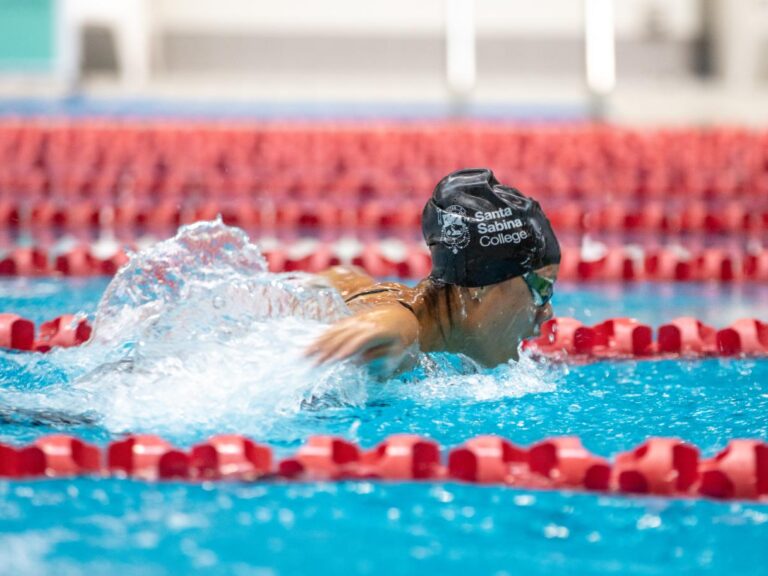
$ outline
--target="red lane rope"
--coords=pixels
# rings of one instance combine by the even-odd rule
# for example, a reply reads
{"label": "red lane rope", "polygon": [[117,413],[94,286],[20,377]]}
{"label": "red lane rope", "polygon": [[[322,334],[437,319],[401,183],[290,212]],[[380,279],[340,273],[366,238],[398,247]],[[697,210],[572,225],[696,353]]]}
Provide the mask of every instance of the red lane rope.
{"label": "red lane rope", "polygon": [[[523,346],[535,355],[570,362],[606,359],[650,359],[724,357],[768,357],[768,324],[756,319],[741,319],[722,329],[717,329],[691,317],[678,317],[654,329],[632,318],[611,318],[590,327],[573,318],[557,317],[543,323],[540,337],[526,341]],[[87,341],[93,329],[84,317],[68,314],[43,323],[37,332],[32,321],[11,313],[0,313],[0,348],[27,351],[48,352],[51,348],[77,346]]]}
{"label": "red lane rope", "polygon": [[[559,278],[563,280],[628,282],[639,281],[712,281],[725,283],[745,281],[768,281],[768,248],[750,252],[739,249],[696,249],[603,247],[597,255],[590,255],[576,247],[564,245]],[[302,242],[280,244],[265,251],[272,272],[298,271],[317,272],[337,264],[353,264],[361,267],[373,276],[418,279],[428,275],[431,267],[430,255],[421,244],[395,241],[395,249],[386,246],[387,241],[365,243],[353,248],[354,254],[350,256],[338,243],[317,241],[309,251],[302,247]],[[95,256],[93,246],[82,244],[61,253],[41,247],[18,247],[0,254],[0,276],[22,277],[55,275],[75,276],[112,275],[128,260],[125,252],[121,249],[108,256]]]}
{"label": "red lane rope", "polygon": [[534,354],[571,362],[599,359],[626,358],[639,359],[723,357],[747,356],[762,357],[768,356],[768,325],[756,319],[741,319],[722,329],[716,329],[693,317],[680,317],[662,325],[654,333],[651,327],[630,318],[615,318],[606,320],[593,326],[587,326],[572,318],[553,318],[543,323],[540,337],[525,342],[524,346]]}
{"label": "red lane rope", "polygon": [[415,191],[426,196],[441,177],[460,166],[494,166],[501,181],[509,182],[543,201],[558,198],[595,199],[765,199],[768,194],[768,131],[734,128],[641,130],[584,124],[525,126],[483,121],[448,122],[324,123],[221,123],[147,122],[108,120],[41,121],[8,119],[0,121],[0,196],[59,200],[63,205],[81,199],[113,202],[116,197],[175,201],[185,196],[263,200],[264,196],[313,200],[387,199],[412,197]]}
{"label": "red lane rope", "polygon": [[84,317],[69,314],[60,316],[52,320],[42,323],[37,331],[32,321],[12,313],[0,313],[0,348],[4,348],[22,351],[48,352],[54,347],[70,347],[79,345],[87,341],[91,337],[92,327]]}
{"label": "red lane rope", "polygon": [[[416,233],[420,232],[420,215],[426,196],[364,200],[351,199],[298,201],[287,198],[277,198],[266,202],[244,199],[211,198],[201,203],[190,196],[150,202],[127,201],[114,206],[106,200],[79,199],[69,200],[3,198],[0,190],[0,222],[6,226],[20,226],[23,213],[25,225],[34,228],[60,227],[72,232],[97,229],[104,218],[112,225],[122,229],[148,228],[153,229],[175,229],[181,224],[213,218],[221,214],[226,223],[248,229],[269,229],[331,231],[341,229],[363,229],[369,231],[395,230]],[[659,199],[640,202],[634,200],[612,199],[607,202],[580,200],[545,202],[546,214],[557,232],[629,232],[674,234],[685,233],[727,234],[733,236],[768,232],[768,204],[765,200],[731,199],[716,202],[692,199],[685,202]]]}
{"label": "red lane rope", "polygon": [[586,451],[578,437],[547,438],[526,448],[496,436],[479,436],[447,451],[447,459],[442,460],[440,446],[432,440],[414,435],[392,435],[371,450],[364,450],[345,439],[329,436],[313,436],[292,456],[276,462],[270,448],[239,435],[215,436],[186,450],[175,447],[159,436],[137,435],[113,442],[103,449],[68,435],[44,436],[27,446],[17,447],[0,444],[0,477],[14,479],[49,477],[97,476],[132,477],[148,480],[180,479],[194,481],[230,480],[251,481],[266,479],[306,481],[367,480],[459,481],[537,489],[568,489],[613,493],[757,500],[768,501],[768,443],[761,440],[731,440],[725,449],[711,459],[702,459],[697,447],[675,438],[650,438],[632,450],[617,454],[611,461]]}

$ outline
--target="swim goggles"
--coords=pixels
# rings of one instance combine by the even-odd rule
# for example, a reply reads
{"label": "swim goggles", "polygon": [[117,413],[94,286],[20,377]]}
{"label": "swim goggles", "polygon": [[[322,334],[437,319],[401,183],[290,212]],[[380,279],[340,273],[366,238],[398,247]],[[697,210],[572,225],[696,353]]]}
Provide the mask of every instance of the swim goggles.
{"label": "swim goggles", "polygon": [[528,287],[533,299],[534,303],[537,307],[543,307],[551,300],[554,289],[554,280],[552,279],[540,276],[534,272],[530,271],[522,275],[522,277]]}

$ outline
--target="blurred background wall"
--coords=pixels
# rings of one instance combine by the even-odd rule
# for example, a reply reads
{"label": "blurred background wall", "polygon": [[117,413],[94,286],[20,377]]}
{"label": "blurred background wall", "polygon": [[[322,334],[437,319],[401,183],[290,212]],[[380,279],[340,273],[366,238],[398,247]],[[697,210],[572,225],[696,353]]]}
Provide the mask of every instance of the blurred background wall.
{"label": "blurred background wall", "polygon": [[[645,123],[768,123],[768,1],[760,0],[408,0],[280,0],[0,0],[0,98],[57,98],[75,95],[84,96],[254,103],[345,104],[447,109],[459,113],[493,109],[513,115],[579,116],[598,110],[610,120]],[[615,79],[602,89],[588,83],[585,46],[591,33],[599,40],[597,65],[615,69]]]}

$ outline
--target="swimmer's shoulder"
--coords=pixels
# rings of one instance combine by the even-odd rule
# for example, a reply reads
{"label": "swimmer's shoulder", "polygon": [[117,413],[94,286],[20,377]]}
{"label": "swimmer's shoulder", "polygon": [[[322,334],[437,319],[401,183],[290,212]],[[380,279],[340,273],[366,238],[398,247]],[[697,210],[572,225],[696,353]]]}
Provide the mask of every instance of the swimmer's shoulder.
{"label": "swimmer's shoulder", "polygon": [[357,306],[365,304],[370,305],[392,302],[408,304],[413,300],[413,289],[397,282],[378,282],[357,266],[337,266],[319,273],[338,290],[347,304]]}
{"label": "swimmer's shoulder", "polygon": [[341,265],[332,267],[317,274],[322,277],[341,293],[342,297],[346,300],[350,296],[375,284],[377,282],[363,270],[356,266],[345,266]]}

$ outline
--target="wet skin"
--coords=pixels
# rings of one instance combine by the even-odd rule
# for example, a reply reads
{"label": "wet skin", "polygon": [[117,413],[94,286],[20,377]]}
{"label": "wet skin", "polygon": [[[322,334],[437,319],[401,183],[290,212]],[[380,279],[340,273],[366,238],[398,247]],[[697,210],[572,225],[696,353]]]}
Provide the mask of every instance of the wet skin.
{"label": "wet skin", "polygon": [[[384,364],[383,372],[392,373],[410,367],[418,351],[429,352],[445,351],[464,354],[484,365],[490,367],[518,358],[518,348],[521,341],[536,334],[542,322],[552,317],[551,304],[538,308],[524,280],[519,277],[484,287],[474,288],[450,286],[445,289],[452,291],[450,299],[438,298],[436,307],[426,306],[425,295],[429,280],[424,280],[413,288],[394,283],[377,283],[359,269],[336,266],[320,275],[339,290],[345,299],[353,298],[348,303],[353,315],[334,324],[306,350],[319,363],[357,358],[364,362],[377,361]],[[541,276],[556,280],[559,265],[551,265],[535,271]],[[358,292],[383,291],[354,297]]]}

